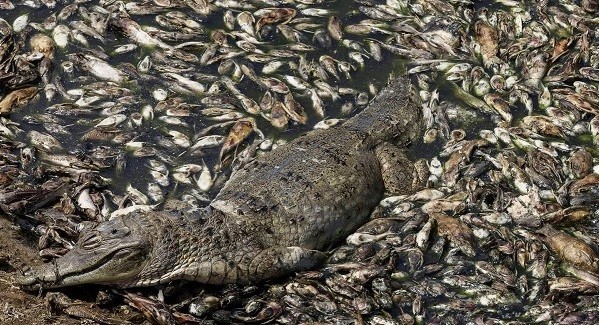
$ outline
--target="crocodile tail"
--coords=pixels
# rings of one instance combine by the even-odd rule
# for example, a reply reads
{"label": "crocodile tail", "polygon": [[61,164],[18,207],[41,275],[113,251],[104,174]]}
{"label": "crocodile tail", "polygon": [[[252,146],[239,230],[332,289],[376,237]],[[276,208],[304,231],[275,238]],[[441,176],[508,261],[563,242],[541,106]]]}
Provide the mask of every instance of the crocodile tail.
{"label": "crocodile tail", "polygon": [[420,135],[422,128],[422,123],[421,112],[418,104],[419,100],[415,90],[411,85],[408,77],[405,73],[399,76],[392,76],[390,81],[386,87],[371,101],[365,109],[349,120],[344,125],[351,130],[355,130],[369,134],[374,140],[381,141],[397,141],[401,143],[407,144]]}

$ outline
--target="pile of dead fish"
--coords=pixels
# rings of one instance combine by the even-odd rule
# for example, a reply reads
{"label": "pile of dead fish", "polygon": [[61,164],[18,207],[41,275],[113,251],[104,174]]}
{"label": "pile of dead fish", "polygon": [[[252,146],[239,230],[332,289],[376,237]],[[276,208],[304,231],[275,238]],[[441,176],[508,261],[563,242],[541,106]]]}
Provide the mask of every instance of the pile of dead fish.
{"label": "pile of dead fish", "polygon": [[[126,2],[104,0],[72,3],[28,1],[14,5],[5,0],[0,6],[15,13],[11,24],[0,18],[0,77],[5,115],[0,122],[0,184],[6,184],[0,208],[15,215],[28,211],[31,219],[19,220],[40,235],[39,248],[44,257],[60,256],[72,246],[82,222],[97,221],[139,209],[167,208],[177,198],[192,208],[206,204],[235,167],[313,127],[330,127],[367,104],[388,76],[372,72],[403,62],[419,92],[426,129],[422,141],[413,145],[412,156],[428,165],[428,188],[413,195],[385,199],[368,224],[349,237],[321,270],[299,274],[285,281],[246,287],[208,288],[195,292],[176,283],[151,299],[131,293],[106,293],[118,302],[124,301],[157,323],[195,322],[366,323],[372,324],[532,322],[598,323],[599,244],[599,171],[596,146],[599,141],[599,25],[597,1],[472,1],[404,0],[337,2],[301,0],[284,2],[219,0]],[[30,15],[16,13],[28,7],[46,13],[43,21],[29,21]],[[67,312],[68,298],[48,297],[61,303],[52,312]],[[122,184],[115,180],[132,173],[140,179]],[[162,298],[179,303],[166,305]]]}
{"label": "pile of dead fish", "polygon": [[40,79],[40,73],[43,74],[49,69],[52,63],[53,49],[53,43],[51,39],[41,34],[37,34],[31,38],[30,45],[32,52],[27,54],[20,50],[23,47],[22,40],[10,32],[0,38],[0,115],[9,114],[15,106],[24,106],[31,98],[37,94],[37,88],[32,86]]}
{"label": "pile of dead fish", "polygon": [[[328,127],[365,105],[387,79],[391,70],[375,78],[368,75],[367,68],[384,67],[393,55],[382,51],[378,40],[344,36],[343,26],[337,12],[307,3],[292,3],[282,8],[268,3],[177,1],[136,2],[84,1],[71,4],[51,1],[27,2],[16,5],[4,0],[4,8],[15,12],[13,21],[0,20],[1,30],[6,39],[33,39],[35,34],[51,40],[48,53],[32,48],[31,52],[44,58],[36,71],[42,78],[41,84],[5,98],[11,104],[4,113],[11,113],[11,119],[4,122],[2,136],[19,143],[24,155],[31,156],[24,165],[30,169],[40,166],[50,171],[62,171],[75,177],[80,173],[98,172],[112,184],[113,191],[103,193],[89,203],[98,219],[106,219],[116,207],[135,205],[155,205],[163,202],[167,193],[198,205],[205,204],[227,176],[227,167],[243,164],[255,154],[284,143],[287,130],[302,132],[313,126]],[[35,95],[38,88],[43,90],[26,109],[12,110],[12,106]],[[136,174],[133,182],[118,182],[119,175]],[[31,21],[31,9],[37,9],[43,21]],[[343,18],[350,20],[363,15],[357,10]],[[318,124],[325,116],[337,118]]]}

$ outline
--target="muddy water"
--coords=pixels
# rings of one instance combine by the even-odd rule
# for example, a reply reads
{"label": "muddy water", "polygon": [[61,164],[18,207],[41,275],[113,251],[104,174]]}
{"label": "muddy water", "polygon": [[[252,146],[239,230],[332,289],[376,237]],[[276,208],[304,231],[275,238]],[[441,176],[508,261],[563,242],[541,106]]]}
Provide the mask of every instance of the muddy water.
{"label": "muddy water", "polygon": [[[219,147],[190,154],[182,148],[164,148],[155,143],[169,131],[175,130],[183,133],[193,140],[196,132],[217,123],[193,114],[192,116],[180,118],[192,127],[186,128],[165,124],[156,117],[137,128],[132,128],[129,120],[119,126],[119,131],[133,133],[131,141],[145,142],[158,148],[162,157],[169,157],[172,166],[203,161],[213,168],[219,164]],[[86,48],[74,41],[66,49],[57,49],[53,74],[60,77],[67,92],[97,80],[84,71],[76,67],[73,73],[62,72],[61,64],[68,60],[67,54],[90,51],[108,55],[107,62],[117,68],[127,64],[135,66],[146,56],[162,49],[139,47],[131,53],[113,55],[114,48],[131,42],[113,28],[109,28],[104,43],[87,36],[90,46]],[[84,141],[80,139],[107,115],[102,114],[99,105],[107,101],[119,102],[119,98],[107,98],[91,105],[89,113],[84,116],[59,116],[70,134],[54,134],[67,152],[72,154],[89,152],[101,146],[122,150],[123,145],[104,141]],[[332,87],[349,87],[368,94],[370,89],[380,89],[392,73],[402,69],[402,60],[384,51],[383,61],[379,62],[366,58],[365,68],[352,72],[352,79],[330,80]],[[121,194],[129,184],[143,192],[152,180],[148,168],[148,158],[139,158],[126,151],[126,167],[122,171],[112,167],[103,170],[99,173],[109,181],[111,190],[116,194]],[[45,113],[46,108],[56,104],[74,102],[58,96],[49,102],[40,90],[38,98],[27,106],[13,113],[10,119],[18,123],[23,132],[18,134],[16,140],[27,144],[29,133],[33,130],[45,133],[44,125],[26,122],[31,118]],[[310,109],[311,105],[309,95],[294,96],[308,113],[308,123],[304,125],[293,123],[283,130],[276,129],[260,116],[256,117],[257,125],[268,139],[288,141],[309,130],[322,119]],[[118,113],[128,115],[139,111],[145,105],[155,106],[158,102],[152,98],[151,91],[158,88],[169,89],[169,84],[159,81],[144,80],[127,81],[119,86],[132,90],[134,102],[127,105]],[[336,1],[323,6],[340,17],[344,26],[364,19],[354,1]],[[54,9],[41,8],[33,9],[20,6],[14,10],[3,13],[2,18],[11,23],[22,14],[29,13],[30,22],[40,23],[50,15],[59,12],[65,5],[58,4]],[[222,16],[225,10],[220,9],[207,17],[203,17],[188,9],[176,9],[184,12],[204,25],[206,33],[194,40],[210,42],[209,31],[224,27]],[[337,101],[323,98],[326,111],[326,118],[349,118],[363,107],[357,107],[348,114],[342,114],[340,108],[346,101],[353,101],[353,96],[345,96]],[[316,61],[323,54],[348,61],[349,50],[338,42],[334,42],[334,46],[329,49],[320,49],[306,54],[307,61]],[[242,93],[258,102],[264,92],[246,77],[237,86]],[[192,63],[196,72],[218,77],[217,64],[202,66]],[[178,196],[186,193],[190,186],[172,181],[170,186],[163,189],[166,194],[176,190]],[[169,91],[169,97],[180,97],[185,103],[198,104],[202,96],[179,94]],[[156,26],[155,15],[133,16],[142,26]],[[278,34],[268,39],[269,43],[265,48],[282,46],[290,43]],[[284,74],[295,75],[294,71],[285,66],[275,76]],[[365,39],[345,33],[347,39],[363,43]],[[262,69],[263,64],[253,63],[254,70],[258,72]],[[63,24],[69,26],[69,20],[80,19],[76,13]],[[157,71],[151,69],[149,75],[161,77]],[[227,127],[217,132],[226,136]],[[99,5],[98,1],[91,1],[85,5]],[[247,62],[243,56],[235,59],[241,62]],[[38,161],[28,167],[34,168],[42,162]],[[200,51],[192,53],[198,56],[202,55]],[[29,33],[36,33],[30,28]],[[174,46],[178,43],[168,42]],[[46,32],[50,37],[52,32]],[[323,18],[318,21],[327,21]]]}

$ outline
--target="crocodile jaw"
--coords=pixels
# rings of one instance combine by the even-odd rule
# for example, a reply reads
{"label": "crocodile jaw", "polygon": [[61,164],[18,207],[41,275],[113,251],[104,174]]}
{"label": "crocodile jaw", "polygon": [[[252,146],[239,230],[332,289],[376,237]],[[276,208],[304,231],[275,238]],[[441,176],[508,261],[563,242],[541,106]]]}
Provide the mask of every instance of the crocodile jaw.
{"label": "crocodile jaw", "polygon": [[102,223],[82,234],[75,248],[63,256],[55,260],[27,272],[16,281],[26,290],[37,290],[43,288],[53,288],[92,283],[125,285],[131,282],[135,282],[137,277],[147,262],[152,243],[148,236],[151,229],[132,221],[131,219],[117,218]]}

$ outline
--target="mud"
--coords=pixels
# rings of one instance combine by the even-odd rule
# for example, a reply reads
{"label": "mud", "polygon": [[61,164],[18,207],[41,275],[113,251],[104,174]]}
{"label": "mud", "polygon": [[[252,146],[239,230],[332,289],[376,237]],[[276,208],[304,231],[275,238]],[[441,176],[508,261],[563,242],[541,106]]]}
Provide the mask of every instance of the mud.
{"label": "mud", "polygon": [[[49,324],[109,324],[101,319],[112,319],[111,324],[143,323],[143,321],[135,322],[128,320],[137,317],[137,313],[127,308],[122,308],[115,310],[101,309],[94,303],[97,290],[89,290],[81,289],[76,293],[69,293],[69,297],[78,296],[69,309],[62,310],[54,305],[49,301],[47,292],[33,293],[23,292],[15,283],[15,279],[26,265],[38,265],[42,263],[35,249],[35,240],[27,235],[5,217],[0,216],[0,324],[28,325]],[[89,317],[98,317],[98,321],[90,321]],[[85,315],[84,319],[78,319],[77,315]],[[75,314],[69,316],[65,312]]]}

